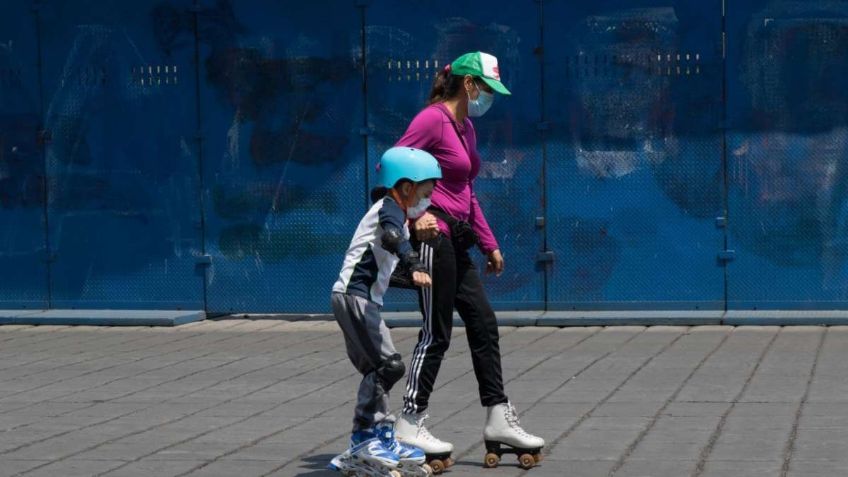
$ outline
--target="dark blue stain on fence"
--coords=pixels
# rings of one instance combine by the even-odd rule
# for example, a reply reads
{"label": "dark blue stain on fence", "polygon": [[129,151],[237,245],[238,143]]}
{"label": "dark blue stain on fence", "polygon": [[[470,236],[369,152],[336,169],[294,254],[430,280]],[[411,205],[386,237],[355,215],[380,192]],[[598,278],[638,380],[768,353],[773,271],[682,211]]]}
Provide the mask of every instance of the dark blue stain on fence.
{"label": "dark blue stain on fence", "polygon": [[46,294],[44,238],[42,219],[44,202],[43,163],[36,142],[39,119],[36,114],[24,112],[35,105],[20,104],[32,99],[20,94],[26,89],[7,84],[0,87],[4,91],[16,91],[19,95],[2,95],[0,110],[0,271],[0,303],[21,307],[44,307]]}
{"label": "dark blue stain on fence", "polygon": [[0,308],[43,307],[47,305],[47,276],[44,225],[44,162],[38,142],[41,125],[37,62],[37,36],[32,28],[33,15],[28,1],[4,1],[0,18]]}
{"label": "dark blue stain on fence", "polygon": [[[82,8],[77,4],[50,0],[38,3],[37,13],[42,28],[43,80],[45,94],[44,123],[50,137],[45,143],[48,196],[47,210],[54,306],[93,307],[193,307],[202,306],[202,281],[195,269],[195,256],[200,254],[197,164],[191,127],[194,100],[190,63],[186,60],[194,42],[172,42],[168,52],[159,51],[151,23],[144,21],[157,3],[145,0],[117,8]],[[187,0],[174,0],[172,4],[187,11]]]}
{"label": "dark blue stain on fence", "polygon": [[604,301],[604,288],[613,274],[615,266],[620,258],[622,244],[609,234],[610,222],[599,219],[587,219],[579,217],[562,217],[560,228],[566,235],[565,239],[572,249],[574,258],[563,264],[556,272],[562,276],[567,288],[560,292],[576,301]]}
{"label": "dark blue stain on fence", "polygon": [[0,209],[30,209],[39,210],[44,205],[43,166],[34,136],[38,133],[39,118],[36,114],[16,113],[0,114]]}
{"label": "dark blue stain on fence", "polygon": [[265,214],[270,206],[274,211],[295,206],[302,210],[316,210],[326,214],[331,214],[340,210],[342,206],[339,199],[332,195],[323,195],[314,198],[314,191],[307,185],[290,184],[281,186],[267,182],[248,184],[216,184],[211,191],[211,196],[215,212],[222,218],[229,220],[237,220],[249,214]]}
{"label": "dark blue stain on fence", "polygon": [[[355,59],[359,25],[358,11],[351,2],[304,4],[294,8],[279,2],[257,0],[253,2],[202,1],[196,11],[183,11],[164,3],[151,11],[159,46],[163,52],[195,35],[194,24],[196,14],[199,49],[200,98],[207,208],[206,250],[213,258],[208,273],[209,307],[218,310],[307,310],[327,294],[353,229],[352,218],[361,211],[363,187],[361,169],[362,140],[357,131],[361,123],[360,90],[361,71]],[[327,11],[346,11],[326,21]],[[324,26],[311,28],[319,18]]]}
{"label": "dark blue stain on fence", "polygon": [[[677,19],[672,8],[643,10],[588,17],[573,34],[580,39],[574,45],[576,53],[565,60],[565,73],[576,85],[576,121],[572,124],[574,138],[585,150],[597,150],[608,147],[624,150],[638,150],[645,138],[651,136],[664,136],[670,134],[667,66],[677,65],[666,60],[666,52],[679,51],[676,44]],[[610,174],[617,175],[632,169],[634,156],[622,163],[598,165],[598,174],[604,175],[606,170],[613,168]],[[640,90],[618,88],[622,81],[643,84]]]}
{"label": "dark blue stain on fence", "polygon": [[[256,48],[242,48],[223,39],[237,40],[238,35],[213,34],[210,53],[204,60],[207,83],[216,90],[219,100],[232,108],[239,128],[250,130],[247,153],[254,166],[259,170],[273,166],[294,164],[323,166],[332,165],[329,169],[322,167],[303,184],[295,177],[283,177],[284,183],[274,171],[265,176],[265,180],[234,191],[225,184],[218,184],[213,191],[213,207],[222,218],[235,220],[253,217],[257,221],[264,220],[269,211],[280,213],[300,207],[311,207],[306,203],[315,202],[314,190],[321,178],[347,162],[344,151],[351,140],[350,131],[326,127],[327,118],[336,115],[335,122],[342,124],[351,122],[352,111],[334,109],[338,101],[328,102],[321,94],[321,90],[327,90],[357,77],[357,70],[348,57],[310,57],[280,58],[267,55]],[[285,248],[294,249],[299,241],[311,238],[320,243],[326,236],[304,236],[307,230],[287,230],[273,233],[265,246],[251,248],[257,256],[274,261],[285,255],[272,250]],[[238,236],[251,243],[256,242],[259,236],[254,225],[237,225],[223,230],[220,243],[225,253],[231,253],[235,245],[243,242],[231,238]],[[327,214],[337,211],[338,201],[335,196],[318,198],[319,205]],[[202,15],[203,19],[221,19],[233,10],[220,3],[221,13]],[[234,20],[201,27],[207,32],[223,25],[238,25]]]}
{"label": "dark blue stain on fence", "polygon": [[[730,239],[741,255],[734,265],[734,279],[729,281],[729,301],[732,306],[751,307],[770,303],[830,301],[833,308],[848,301],[848,257],[844,251],[848,238],[845,215],[848,148],[848,92],[844,86],[844,79],[848,73],[848,2],[769,2],[753,1],[730,9],[728,15],[729,42],[728,47],[728,107],[731,130],[728,143],[728,184],[731,216]],[[766,283],[761,280],[763,276],[776,277]]]}
{"label": "dark blue stain on fence", "polygon": [[[691,216],[707,218],[721,209],[722,172],[716,161],[702,161],[703,148],[718,140],[716,133],[721,111],[720,64],[715,55],[706,55],[701,49],[686,49],[680,34],[683,9],[655,8],[630,10],[588,17],[573,33],[583,40],[575,42],[574,54],[564,58],[565,77],[574,84],[570,128],[579,166],[587,173],[599,178],[619,178],[647,166],[653,171],[659,185],[671,201]],[[638,88],[622,88],[623,84],[639,84]]]}
{"label": "dark blue stain on fence", "polygon": [[733,92],[746,100],[730,103],[736,130],[775,130],[790,133],[813,133],[825,131],[848,123],[848,91],[844,86],[844,79],[848,73],[848,64],[843,60],[848,53],[848,5],[844,2],[827,2],[822,4],[777,3],[754,13],[744,26],[744,34],[737,37],[738,41],[730,45],[732,55],[739,60],[730,71],[730,78],[743,87]]}
{"label": "dark blue stain on fence", "polygon": [[0,45],[0,89],[3,93],[0,97],[0,209],[30,208],[37,209],[43,206],[43,166],[36,140],[40,121],[37,112],[37,99],[33,94],[33,89],[24,83],[21,60],[13,54],[12,45]]}
{"label": "dark blue stain on fence", "polygon": [[[53,133],[48,148],[48,163],[51,211],[55,222],[54,244],[62,259],[55,264],[58,272],[55,278],[57,293],[63,300],[81,296],[87,284],[86,275],[123,275],[143,269],[152,261],[162,260],[170,255],[169,244],[162,239],[167,236],[164,216],[156,217],[152,207],[149,183],[139,169],[143,157],[132,154],[130,144],[108,140],[127,137],[119,111],[141,108],[142,86],[131,81],[131,42],[118,30],[103,25],[79,26],[74,33],[73,46],[65,57],[60,79],[51,98],[46,127]],[[138,253],[101,253],[117,244]],[[99,228],[110,233],[91,233]]]}
{"label": "dark blue stain on fence", "polygon": [[[720,265],[703,251],[720,248],[722,232],[713,223],[723,206],[720,122],[721,110],[720,4],[681,2],[639,2],[610,1],[593,3],[557,2],[545,7],[546,48],[545,107],[553,124],[548,147],[549,219],[553,229],[549,234],[550,247],[561,252],[562,264],[554,266],[551,283],[552,306],[589,306],[610,301],[652,302],[659,307],[674,300],[679,307],[719,306],[722,294]],[[644,276],[651,276],[656,286],[648,290],[635,284]]]}

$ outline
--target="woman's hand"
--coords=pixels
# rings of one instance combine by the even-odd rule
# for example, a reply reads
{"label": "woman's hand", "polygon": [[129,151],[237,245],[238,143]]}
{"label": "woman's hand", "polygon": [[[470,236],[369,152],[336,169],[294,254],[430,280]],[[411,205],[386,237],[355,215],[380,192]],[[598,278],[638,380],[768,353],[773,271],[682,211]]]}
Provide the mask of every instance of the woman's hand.
{"label": "woman's hand", "polygon": [[417,240],[423,242],[435,238],[439,232],[438,225],[435,216],[427,212],[414,222],[414,229]]}
{"label": "woman's hand", "polygon": [[487,259],[486,274],[494,273],[498,276],[500,276],[504,269],[504,260],[500,250],[494,250],[488,255]]}

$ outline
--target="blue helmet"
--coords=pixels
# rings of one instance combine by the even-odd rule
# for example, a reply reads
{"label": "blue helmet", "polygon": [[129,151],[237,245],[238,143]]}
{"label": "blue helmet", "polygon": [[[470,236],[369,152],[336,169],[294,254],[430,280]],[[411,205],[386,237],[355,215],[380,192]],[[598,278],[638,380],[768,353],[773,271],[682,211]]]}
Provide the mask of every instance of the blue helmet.
{"label": "blue helmet", "polygon": [[400,179],[406,179],[415,183],[442,178],[441,168],[436,159],[426,151],[408,147],[394,147],[387,150],[382,156],[377,168],[379,185],[388,188],[394,187]]}

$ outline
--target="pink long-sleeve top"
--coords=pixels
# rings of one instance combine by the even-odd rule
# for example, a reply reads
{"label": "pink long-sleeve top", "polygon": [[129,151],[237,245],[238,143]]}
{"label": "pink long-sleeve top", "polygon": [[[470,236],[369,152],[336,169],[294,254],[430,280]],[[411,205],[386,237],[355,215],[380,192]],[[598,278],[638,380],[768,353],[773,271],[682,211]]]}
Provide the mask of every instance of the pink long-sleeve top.
{"label": "pink long-sleeve top", "polygon": [[[436,103],[425,108],[414,118],[396,146],[417,148],[427,151],[437,159],[441,167],[443,178],[438,181],[431,198],[433,204],[455,218],[469,222],[479,237],[479,248],[484,255],[500,248],[485,218],[473,189],[473,182],[480,169],[480,158],[476,148],[476,133],[470,118],[465,118],[462,124],[456,122],[451,112],[442,103]],[[438,218],[439,230],[450,238],[449,225]]]}

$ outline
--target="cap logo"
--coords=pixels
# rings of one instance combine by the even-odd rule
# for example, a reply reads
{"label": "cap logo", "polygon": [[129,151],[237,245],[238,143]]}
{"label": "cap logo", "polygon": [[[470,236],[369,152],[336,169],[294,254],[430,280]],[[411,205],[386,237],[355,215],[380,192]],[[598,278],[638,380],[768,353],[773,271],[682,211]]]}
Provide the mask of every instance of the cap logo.
{"label": "cap logo", "polygon": [[497,58],[492,55],[485,53],[480,53],[480,58],[481,68],[484,76],[488,77],[493,78],[499,81],[500,77]]}

